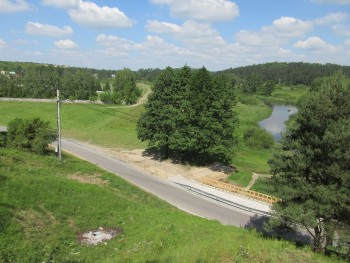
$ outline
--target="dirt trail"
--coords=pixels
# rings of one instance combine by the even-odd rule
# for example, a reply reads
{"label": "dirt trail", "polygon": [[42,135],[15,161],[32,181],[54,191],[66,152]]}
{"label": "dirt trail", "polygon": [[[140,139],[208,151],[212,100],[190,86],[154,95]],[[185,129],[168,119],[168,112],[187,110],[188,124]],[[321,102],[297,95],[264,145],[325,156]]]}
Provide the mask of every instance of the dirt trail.
{"label": "dirt trail", "polygon": [[247,189],[251,189],[252,187],[259,178],[270,178],[271,176],[272,175],[264,174],[258,174],[253,172],[252,179],[249,183],[247,187],[245,188]]}

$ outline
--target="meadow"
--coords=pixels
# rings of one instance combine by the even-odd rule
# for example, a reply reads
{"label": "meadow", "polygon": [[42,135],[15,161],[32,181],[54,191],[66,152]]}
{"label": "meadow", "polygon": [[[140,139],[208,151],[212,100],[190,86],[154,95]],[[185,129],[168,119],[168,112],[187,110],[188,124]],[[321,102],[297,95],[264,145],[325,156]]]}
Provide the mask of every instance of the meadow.
{"label": "meadow", "polygon": [[[182,212],[161,200],[129,184],[122,179],[82,160],[66,155],[60,163],[52,152],[45,156],[39,156],[31,153],[0,147],[0,262],[207,262],[342,262],[336,259],[312,253],[308,246],[298,246],[290,242],[265,237],[252,230],[245,230],[237,227],[227,226]],[[101,227],[105,229],[114,228],[120,230],[115,238],[107,242],[91,246],[80,244],[79,234],[91,230],[95,230]]]}

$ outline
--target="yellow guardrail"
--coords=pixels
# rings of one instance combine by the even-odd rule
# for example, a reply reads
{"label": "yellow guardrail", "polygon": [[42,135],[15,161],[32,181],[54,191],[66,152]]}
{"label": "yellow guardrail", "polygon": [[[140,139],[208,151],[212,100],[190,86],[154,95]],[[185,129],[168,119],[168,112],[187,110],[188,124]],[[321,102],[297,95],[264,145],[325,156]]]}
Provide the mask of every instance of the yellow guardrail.
{"label": "yellow guardrail", "polygon": [[202,178],[200,181],[201,183],[221,189],[227,191],[241,195],[250,198],[270,204],[272,204],[281,200],[281,199],[271,196],[254,191],[241,187],[211,179],[207,178]]}

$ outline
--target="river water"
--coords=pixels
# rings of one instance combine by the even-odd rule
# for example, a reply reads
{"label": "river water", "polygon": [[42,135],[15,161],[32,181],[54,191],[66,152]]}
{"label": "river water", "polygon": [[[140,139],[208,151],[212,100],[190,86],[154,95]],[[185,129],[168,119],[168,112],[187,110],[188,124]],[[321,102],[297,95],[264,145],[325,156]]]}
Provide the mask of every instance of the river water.
{"label": "river water", "polygon": [[275,105],[274,104],[272,113],[269,118],[263,120],[259,122],[260,127],[264,128],[274,136],[275,141],[278,141],[281,137],[286,128],[285,122],[289,119],[290,116],[298,111],[296,107],[295,106],[285,105]]}

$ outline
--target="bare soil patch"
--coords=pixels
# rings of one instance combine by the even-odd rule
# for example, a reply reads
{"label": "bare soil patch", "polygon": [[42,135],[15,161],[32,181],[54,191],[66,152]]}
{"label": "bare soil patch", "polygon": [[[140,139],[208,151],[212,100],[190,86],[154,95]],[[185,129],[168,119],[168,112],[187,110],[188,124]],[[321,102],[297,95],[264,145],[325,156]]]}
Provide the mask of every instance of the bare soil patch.
{"label": "bare soil patch", "polygon": [[124,231],[120,228],[116,228],[104,229],[101,227],[97,228],[99,229],[86,231],[80,234],[79,235],[78,237],[81,245],[96,245],[100,243],[105,243],[109,240],[113,239],[116,235],[123,232]]}
{"label": "bare soil patch", "polygon": [[153,155],[147,154],[144,149],[129,150],[118,148],[107,148],[99,146],[86,142],[85,143],[86,145],[103,154],[104,153],[112,156],[116,158],[124,161],[137,167],[160,177],[167,178],[180,175],[189,179],[198,180],[205,177],[217,180],[224,180],[228,177],[230,173],[234,172],[234,168],[217,163],[210,166],[204,166],[202,167],[185,165],[180,163],[176,163],[171,160],[160,160]]}

